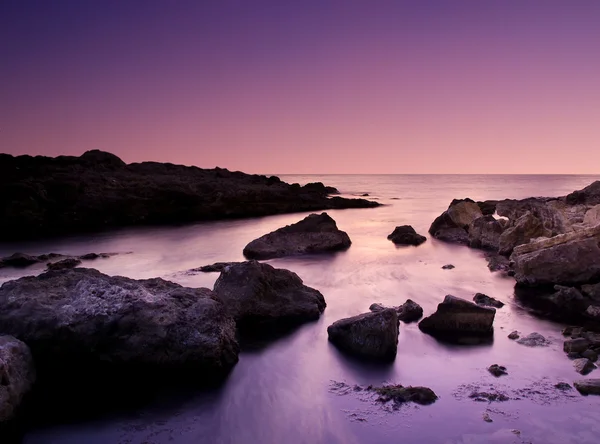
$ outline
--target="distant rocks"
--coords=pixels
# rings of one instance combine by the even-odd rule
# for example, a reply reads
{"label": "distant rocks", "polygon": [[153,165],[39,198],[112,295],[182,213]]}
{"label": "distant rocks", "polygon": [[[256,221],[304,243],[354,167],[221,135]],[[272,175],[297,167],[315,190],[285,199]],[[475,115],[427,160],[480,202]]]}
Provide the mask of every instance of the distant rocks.
{"label": "distant rocks", "polygon": [[456,267],[452,264],[447,264],[441,267],[441,268],[445,270],[450,270],[455,268]]}
{"label": "distant rocks", "polygon": [[50,263],[47,266],[48,270],[55,271],[67,269],[74,268],[81,264],[83,262],[77,258],[67,258],[56,262]]}
{"label": "distant rocks", "polygon": [[394,360],[397,352],[398,332],[398,316],[395,309],[385,309],[384,310],[371,313],[367,313],[352,317],[339,320],[329,326],[327,330],[330,341],[344,352],[363,358],[386,361]]}
{"label": "distant rocks", "polygon": [[398,319],[403,322],[408,323],[416,321],[423,316],[423,310],[421,306],[409,298],[405,303],[400,306],[394,307],[387,307],[381,304],[377,303],[372,304],[368,309],[373,312],[377,312],[385,310],[390,308],[396,311],[398,315]]}
{"label": "distant rocks", "polygon": [[530,334],[517,340],[517,343],[530,347],[541,347],[549,345],[549,341],[542,335],[536,332]]}
{"label": "distant rocks", "polygon": [[[82,260],[94,260],[100,258],[107,258],[115,255],[118,253],[90,253],[79,256],[71,256],[54,253],[44,254],[36,256],[20,253],[14,253],[13,255],[6,257],[0,259],[0,268],[7,267],[24,268],[39,263],[53,261],[48,263],[48,269],[52,269],[52,266],[59,267],[54,269],[59,269],[62,267],[71,268],[80,264]],[[63,265],[54,265],[59,262],[63,262]],[[80,261],[76,264],[75,261]],[[74,264],[76,265],[67,265],[69,264]]]}
{"label": "distant rocks", "polygon": [[217,300],[221,301],[225,309],[237,322],[240,328],[250,330],[266,327],[286,325],[296,325],[304,322],[318,319],[326,306],[323,295],[318,291],[305,285],[298,275],[288,270],[275,268],[268,264],[251,261],[231,265],[223,269],[214,286],[214,294]]}
{"label": "distant rocks", "polygon": [[386,237],[390,240],[395,244],[400,245],[408,245],[417,246],[425,242],[428,239],[424,236],[420,235],[416,232],[412,226],[409,225],[397,226],[392,233]]}
{"label": "distant rocks", "polygon": [[504,305],[504,303],[494,298],[493,298],[481,293],[477,293],[473,298],[473,300],[477,305],[498,308],[502,308]]}
{"label": "distant rocks", "polygon": [[243,250],[244,256],[251,259],[267,259],[295,255],[321,253],[338,251],[347,249],[351,244],[349,236],[344,232],[338,229],[334,220],[326,213],[312,214],[300,221],[267,234],[249,243]]}
{"label": "distant rocks", "polygon": [[600,379],[587,379],[585,380],[581,380],[574,383],[575,388],[583,395],[600,395]]}
{"label": "distant rocks", "polygon": [[193,272],[221,272],[226,268],[233,265],[239,264],[241,262],[219,262],[209,265],[202,266],[198,268],[190,270],[188,271]]}
{"label": "distant rocks", "polygon": [[435,336],[459,335],[474,336],[489,336],[493,335],[493,323],[495,315],[495,309],[491,308],[481,307],[468,301],[449,295],[447,295],[442,303],[439,304],[436,312],[419,323],[419,328],[425,332]]}
{"label": "distant rocks", "polygon": [[13,267],[20,268],[29,266],[41,261],[37,257],[21,253],[14,253],[13,255],[0,259],[0,267]]}
{"label": "distant rocks", "polygon": [[499,364],[494,364],[487,368],[489,373],[496,377],[499,377],[504,375],[508,375],[508,373],[506,367],[498,365]]}
{"label": "distant rocks", "polygon": [[35,381],[36,374],[33,359],[30,351],[26,344],[11,336],[0,336],[0,425],[12,419],[22,402],[23,398],[29,391]]}

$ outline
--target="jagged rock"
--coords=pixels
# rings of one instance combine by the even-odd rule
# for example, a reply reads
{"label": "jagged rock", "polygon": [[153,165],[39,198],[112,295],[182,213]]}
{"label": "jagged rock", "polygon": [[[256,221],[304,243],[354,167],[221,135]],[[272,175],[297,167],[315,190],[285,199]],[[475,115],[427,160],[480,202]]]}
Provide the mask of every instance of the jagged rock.
{"label": "jagged rock", "polygon": [[488,200],[486,201],[480,201],[476,202],[480,209],[483,215],[493,215],[496,211],[497,201],[492,200]]}
{"label": "jagged rock", "polygon": [[588,379],[586,380],[575,381],[574,384],[575,388],[583,395],[600,395],[600,379]]}
{"label": "jagged rock", "polygon": [[427,238],[417,233],[412,226],[408,225],[404,225],[402,226],[397,226],[394,230],[387,238],[393,242],[398,245],[410,245],[417,246],[425,242]]}
{"label": "jagged rock", "polygon": [[302,279],[295,273],[288,270],[275,268],[268,264],[251,261],[231,265],[223,269],[214,286],[214,293],[217,299],[221,301],[226,309],[237,322],[239,327],[245,328],[268,327],[276,324],[283,325],[292,325],[318,319],[326,306],[323,296],[319,291],[304,285]]}
{"label": "jagged rock", "polygon": [[442,265],[442,269],[446,270],[450,270],[455,268],[455,266],[451,264],[447,264],[443,266]]}
{"label": "jagged rock", "polygon": [[509,259],[492,251],[487,251],[485,254],[485,258],[488,263],[488,269],[492,272],[496,272],[500,271],[508,274],[511,271]]}
{"label": "jagged rock", "polygon": [[586,358],[579,358],[581,359],[576,359],[573,361],[573,365],[576,371],[581,374],[583,375],[587,375],[588,374],[592,371],[597,368],[593,363],[593,362]]}
{"label": "jagged rock", "polygon": [[79,257],[80,260],[95,260],[101,258],[108,258],[111,256],[115,255],[117,253],[88,253],[80,256]]}
{"label": "jagged rock", "polygon": [[499,254],[504,255],[510,255],[516,246],[528,243],[532,239],[543,237],[550,237],[553,233],[544,227],[543,222],[529,212],[528,212],[515,221],[515,225],[507,229],[499,236],[498,247]]}
{"label": "jagged rock", "polygon": [[467,230],[470,224],[476,219],[483,216],[477,204],[468,198],[464,200],[454,200],[446,211],[436,218],[430,227],[429,232],[434,238],[448,242],[469,245],[469,237]]}
{"label": "jagged rock", "polygon": [[244,248],[243,253],[245,257],[253,259],[267,259],[294,255],[330,252],[347,249],[351,244],[349,236],[344,232],[338,229],[334,220],[326,213],[312,214],[299,222],[279,229],[265,235],[251,242]]}
{"label": "jagged rock", "polygon": [[583,189],[572,193],[567,196],[566,197],[567,202],[572,204],[583,203],[587,205],[595,205],[600,204],[600,181],[596,181]]}
{"label": "jagged rock", "polygon": [[435,232],[437,233],[433,236],[437,239],[445,242],[458,244],[469,245],[469,239],[467,231],[461,228],[448,228]]}
{"label": "jagged rock", "polygon": [[518,331],[512,331],[508,336],[509,339],[514,340],[519,339],[520,335]]}
{"label": "jagged rock", "polygon": [[503,375],[508,375],[506,367],[498,365],[499,364],[493,364],[487,369],[493,376],[498,377],[502,376]]}
{"label": "jagged rock", "polygon": [[224,375],[237,362],[238,346],[235,337],[235,323],[208,288],[191,289],[158,278],[141,280],[107,276],[93,269],[77,268],[60,271],[50,271],[35,277],[26,277],[4,283],[0,289],[0,325],[3,332],[14,336],[28,344],[37,364],[77,372],[80,366],[87,365],[92,367],[107,366],[112,370],[141,367],[145,370],[172,368],[190,368],[212,374]]}
{"label": "jagged rock", "polygon": [[500,237],[504,230],[503,225],[491,215],[476,218],[470,225],[468,231],[469,244],[472,248],[476,248],[498,250]]}
{"label": "jagged rock", "polygon": [[0,425],[5,422],[13,418],[24,397],[31,388],[35,380],[35,371],[33,359],[30,351],[26,344],[11,336],[0,336]]}
{"label": "jagged rock", "polygon": [[76,258],[68,258],[59,261],[47,264],[47,269],[53,271],[68,269],[76,267],[82,263],[80,259]]}
{"label": "jagged rock", "polygon": [[572,352],[576,353],[580,353],[588,349],[590,343],[587,339],[583,338],[574,338],[576,339],[571,339],[564,342],[563,348],[564,352],[568,353]]}
{"label": "jagged rock", "polygon": [[504,305],[504,303],[494,298],[493,298],[481,293],[477,293],[473,298],[473,300],[477,305],[498,308],[502,308]]}
{"label": "jagged rock", "polygon": [[449,295],[447,295],[442,303],[439,304],[436,312],[419,323],[419,328],[425,332],[434,335],[464,335],[487,336],[493,334],[493,323],[495,315],[495,309],[482,307],[468,301]]}
{"label": "jagged rock", "polygon": [[386,309],[378,312],[367,313],[337,321],[327,328],[329,340],[341,350],[360,357],[388,361],[395,359],[399,332],[397,312],[393,309]]}
{"label": "jagged rock", "polygon": [[583,284],[600,279],[600,248],[599,244],[600,236],[600,226],[556,236],[516,247],[511,257],[516,280],[521,284],[530,285],[546,285],[550,284],[573,285]]}
{"label": "jagged rock", "polygon": [[401,385],[388,385],[381,387],[372,387],[368,389],[373,391],[379,395],[378,401],[384,403],[392,401],[395,405],[400,405],[407,402],[413,402],[422,405],[429,405],[435,402],[438,398],[436,394],[429,388],[425,387],[404,387]]}
{"label": "jagged rock", "polygon": [[449,206],[447,211],[450,218],[456,225],[461,228],[465,228],[469,226],[475,220],[483,216],[481,210],[477,204],[473,202],[463,201]]}
{"label": "jagged rock", "polygon": [[517,342],[518,343],[525,346],[534,347],[546,346],[550,343],[544,336],[536,332],[533,332],[527,336],[519,339]]}

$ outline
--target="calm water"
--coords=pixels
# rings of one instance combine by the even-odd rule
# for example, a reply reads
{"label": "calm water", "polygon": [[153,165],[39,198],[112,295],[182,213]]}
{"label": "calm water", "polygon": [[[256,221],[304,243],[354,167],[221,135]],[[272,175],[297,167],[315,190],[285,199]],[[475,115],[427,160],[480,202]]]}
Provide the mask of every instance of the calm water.
{"label": "calm water", "polygon": [[[333,255],[269,260],[272,265],[296,271],[306,284],[322,291],[328,305],[321,319],[265,346],[241,353],[239,362],[222,388],[211,392],[188,393],[186,397],[157,401],[144,409],[79,424],[61,424],[28,432],[25,444],[188,443],[250,443],[254,444],[345,443],[510,443],[579,444],[600,442],[600,397],[583,397],[572,393],[564,395],[551,387],[557,382],[581,379],[562,351],[561,325],[536,319],[513,303],[514,280],[490,273],[480,252],[431,240],[416,248],[398,248],[385,238],[396,225],[411,224],[422,235],[453,198],[489,199],[563,195],[589,184],[600,177],[568,176],[281,176],[285,181],[304,183],[320,180],[349,195],[366,193],[387,205],[376,209],[330,211],[340,228],[348,232],[354,244],[348,251]],[[212,286],[218,274],[185,275],[183,271],[217,261],[243,260],[242,249],[253,238],[302,218],[304,213],[247,220],[204,223],[186,227],[133,229],[53,241],[0,246],[0,256],[19,251],[30,253],[132,252],[89,264],[104,272],[136,278],[161,277],[189,286]],[[422,305],[428,316],[447,293],[470,299],[479,291],[508,303],[496,315],[494,344],[485,346],[447,346],[420,332],[415,324],[401,325],[397,358],[392,365],[370,365],[345,357],[327,342],[326,327],[337,319],[365,312],[372,302],[398,305],[410,297]],[[369,385],[389,382],[430,387],[441,397],[432,407],[408,406],[394,412],[381,408],[365,395],[332,391],[332,381]],[[470,401],[466,384],[498,387],[512,397],[520,389],[533,389],[524,399],[489,404]],[[526,334],[536,331],[554,340],[549,347],[533,349],[521,346],[505,337],[514,329]],[[34,268],[24,271],[0,270],[0,282],[41,271]],[[497,380],[484,369],[494,363],[507,366],[509,375]],[[457,266],[453,271],[440,269],[447,262]],[[482,420],[484,411],[494,420],[491,424]]]}

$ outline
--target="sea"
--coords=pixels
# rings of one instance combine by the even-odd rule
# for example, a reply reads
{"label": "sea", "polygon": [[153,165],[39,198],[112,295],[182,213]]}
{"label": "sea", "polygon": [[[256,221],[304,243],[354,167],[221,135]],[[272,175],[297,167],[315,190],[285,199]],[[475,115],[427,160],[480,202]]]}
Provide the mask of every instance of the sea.
{"label": "sea", "polygon": [[[593,444],[600,442],[600,397],[584,397],[574,390],[560,391],[555,384],[600,376],[598,369],[585,378],[577,373],[563,351],[562,324],[538,318],[514,299],[514,279],[489,271],[483,252],[434,240],[426,233],[432,221],[457,197],[478,200],[565,195],[598,180],[600,176],[557,175],[281,175],[284,181],[302,184],[319,181],[339,189],[344,197],[366,196],[384,205],[373,209],[328,210],[340,229],[348,232],[353,245],[345,252],[268,260],[274,267],[290,269],[323,294],[328,305],[320,319],[284,335],[243,348],[237,365],[223,384],[213,389],[187,389],[185,394],[161,395],[135,408],[76,420],[66,417],[41,425],[31,425],[22,439],[25,444],[195,444],[199,443],[222,444],[498,444],[502,443]],[[121,253],[112,257],[84,263],[107,274],[139,278],[161,277],[187,286],[212,288],[219,273],[191,273],[187,270],[218,261],[241,261],[243,246],[257,237],[307,216],[308,212],[258,218],[207,222],[183,226],[133,228],[40,241],[0,244],[0,257],[19,251],[36,255],[51,252],[76,255],[94,252]],[[328,342],[326,327],[336,320],[366,312],[373,302],[397,306],[410,298],[419,303],[428,316],[448,294],[471,300],[479,291],[507,303],[496,313],[493,342],[479,345],[449,345],[421,332],[416,324],[401,324],[397,358],[390,364],[369,363],[346,356]],[[411,404],[397,408],[377,403],[370,392],[353,390],[354,386],[396,384],[430,387],[440,398],[428,407]],[[429,239],[419,247],[398,247],[386,238],[396,226],[408,224]],[[515,329],[523,335],[538,331],[550,341],[547,347],[528,347],[506,338]],[[22,269],[0,269],[0,282],[43,272],[43,265]],[[511,399],[503,402],[479,402],[469,397],[476,392],[502,392]],[[496,378],[485,369],[493,364],[506,366],[508,375]],[[441,269],[446,264],[454,264],[454,270]]]}

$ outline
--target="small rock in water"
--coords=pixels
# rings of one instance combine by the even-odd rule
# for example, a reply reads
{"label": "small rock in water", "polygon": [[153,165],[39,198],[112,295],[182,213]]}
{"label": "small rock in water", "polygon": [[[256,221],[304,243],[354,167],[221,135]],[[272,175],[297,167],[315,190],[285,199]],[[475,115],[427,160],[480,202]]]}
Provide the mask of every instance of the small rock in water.
{"label": "small rock in water", "polygon": [[600,379],[589,379],[585,380],[582,380],[574,382],[575,387],[581,394],[586,395],[600,395]]}
{"label": "small rock in water", "polygon": [[416,321],[420,319],[423,315],[423,310],[421,306],[409,298],[405,303],[398,307],[397,306],[398,319],[404,322],[408,323]]}
{"label": "small rock in water", "polygon": [[492,420],[487,412],[484,412],[483,416],[483,420],[486,422],[490,423],[494,421]]}
{"label": "small rock in water", "polygon": [[447,264],[443,266],[442,265],[442,269],[448,270],[456,268],[455,267],[455,266],[451,264]]}
{"label": "small rock in water", "polygon": [[474,296],[473,301],[478,305],[485,306],[489,306],[497,308],[502,308],[504,305],[504,303],[494,298],[493,298],[481,293],[478,293]]}
{"label": "small rock in water", "polygon": [[547,346],[549,342],[544,336],[536,332],[533,332],[527,336],[522,338],[517,341],[519,344],[531,347]]}
{"label": "small rock in water", "polygon": [[379,395],[378,401],[385,403],[391,401],[398,405],[408,402],[413,402],[422,405],[428,405],[434,403],[438,398],[436,394],[429,388],[425,387],[404,387],[401,385],[387,385],[389,386],[375,387],[371,387],[369,390],[373,391]]}
{"label": "small rock in water", "polygon": [[519,339],[520,335],[518,331],[512,331],[508,336],[509,339],[514,340]]}
{"label": "small rock in water", "polygon": [[420,235],[416,232],[412,226],[409,225],[397,226],[392,233],[386,237],[387,239],[398,245],[408,245],[417,246],[425,242],[428,239],[424,236]]}
{"label": "small rock in water", "polygon": [[497,364],[493,364],[487,369],[490,373],[496,377],[499,377],[503,375],[508,375],[506,367],[502,366],[500,366]]}
{"label": "small rock in water", "polygon": [[579,373],[583,375],[587,375],[589,373],[593,370],[597,368],[595,364],[591,363],[593,362],[586,358],[579,358],[581,359],[576,359],[573,361],[573,365],[576,371]]}
{"label": "small rock in water", "polygon": [[564,391],[573,389],[572,388],[572,386],[570,384],[563,382],[562,382],[555,384],[555,386],[554,387],[558,389]]}

